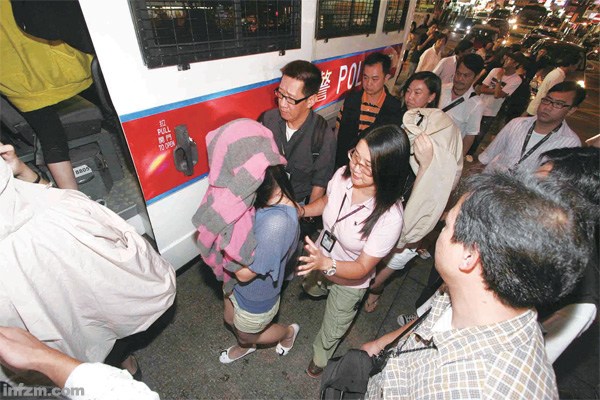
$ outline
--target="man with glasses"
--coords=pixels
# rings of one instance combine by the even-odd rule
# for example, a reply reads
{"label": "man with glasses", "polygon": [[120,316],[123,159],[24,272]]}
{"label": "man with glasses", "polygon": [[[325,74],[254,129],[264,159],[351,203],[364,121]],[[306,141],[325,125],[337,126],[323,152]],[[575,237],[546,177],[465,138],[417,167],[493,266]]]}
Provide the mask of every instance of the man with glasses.
{"label": "man with glasses", "polygon": [[593,236],[589,216],[572,210],[584,201],[582,195],[571,186],[553,179],[541,179],[525,174],[492,172],[472,175],[463,182],[458,202],[449,212],[436,244],[435,267],[446,284],[445,290],[435,296],[430,312],[415,322],[363,345],[362,349],[375,356],[406,330],[406,335],[394,346],[391,355],[382,371],[369,379],[366,399],[558,399],[555,374],[547,357],[535,307],[563,298],[575,287],[593,252]]}
{"label": "man with glasses", "polygon": [[485,170],[506,170],[516,168],[532,172],[537,168],[539,155],[549,150],[566,147],[576,147],[581,145],[580,140],[574,131],[567,125],[565,118],[574,113],[586,96],[586,91],[573,81],[565,81],[553,86],[541,101],[534,117],[515,118],[504,127],[486,150],[479,155],[479,162],[485,165]]}
{"label": "man with glasses", "polygon": [[289,175],[297,201],[309,203],[323,196],[328,183],[334,173],[334,157],[336,145],[335,133],[328,127],[327,123],[323,117],[315,113],[312,109],[317,100],[317,93],[321,84],[321,72],[316,66],[307,61],[297,60],[286,64],[281,70],[283,75],[279,85],[274,92],[279,107],[265,112],[261,117],[259,121],[273,132],[275,141],[281,153],[288,162],[286,169]]}
{"label": "man with glasses", "polygon": [[347,152],[356,146],[359,133],[371,126],[389,124],[401,125],[402,107],[400,101],[390,94],[385,86],[385,82],[390,78],[391,61],[390,57],[382,53],[372,53],[367,56],[364,62],[364,68],[362,82],[362,90],[350,92],[347,96],[337,118],[337,146],[335,162],[336,169],[347,164]]}

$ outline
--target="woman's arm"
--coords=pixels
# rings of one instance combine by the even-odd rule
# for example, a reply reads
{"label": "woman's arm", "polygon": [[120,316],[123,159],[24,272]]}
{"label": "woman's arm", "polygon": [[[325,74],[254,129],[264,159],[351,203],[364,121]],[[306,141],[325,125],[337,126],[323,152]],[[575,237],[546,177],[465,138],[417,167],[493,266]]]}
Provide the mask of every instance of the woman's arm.
{"label": "woman's arm", "polygon": [[300,207],[300,217],[310,217],[321,216],[326,205],[328,200],[327,194],[324,194],[323,196],[308,204]]}
{"label": "woman's arm", "polygon": [[14,177],[23,181],[33,183],[47,184],[49,182],[40,177],[41,176],[34,171],[18,158],[12,145],[5,145],[0,142],[0,155],[9,166],[11,167]]}
{"label": "woman's arm", "polygon": [[234,273],[236,277],[237,280],[241,282],[248,282],[254,279],[257,275],[256,273],[251,270],[246,266],[244,266]]}
{"label": "woman's arm", "polygon": [[[336,271],[335,276],[343,279],[354,280],[362,279],[372,272],[376,265],[382,259],[379,257],[372,257],[362,251],[358,258],[354,261],[340,261],[336,260]],[[333,267],[333,259],[324,255],[317,244],[315,244],[308,236],[304,238],[306,243],[305,248],[308,252],[307,256],[299,257],[299,260],[305,264],[298,266],[298,276],[306,275],[313,270],[325,271]]]}

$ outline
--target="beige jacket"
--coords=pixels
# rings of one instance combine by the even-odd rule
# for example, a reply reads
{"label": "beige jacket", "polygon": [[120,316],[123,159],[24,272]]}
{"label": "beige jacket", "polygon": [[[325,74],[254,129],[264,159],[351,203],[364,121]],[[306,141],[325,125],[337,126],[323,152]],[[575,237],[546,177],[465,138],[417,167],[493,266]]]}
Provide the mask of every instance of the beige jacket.
{"label": "beige jacket", "polygon": [[[48,188],[43,185],[24,182],[14,179],[8,165],[0,158],[0,282],[0,326],[18,327],[26,330],[48,345],[84,362],[102,362],[110,351],[116,340],[145,330],[172,305],[175,297],[175,274],[173,268],[129,225],[116,214],[77,191]],[[0,369],[0,380],[6,380],[5,371]],[[11,374],[11,379],[20,380]]]}
{"label": "beige jacket", "polygon": [[419,174],[419,164],[415,158],[412,148],[415,138],[422,133],[429,135],[433,143],[433,159],[431,164],[423,173],[418,183],[414,186],[404,212],[404,226],[397,247],[401,248],[420,240],[424,237],[434,228],[445,208],[451,192],[456,185],[461,175],[463,163],[462,154],[462,141],[460,131],[449,116],[441,110],[429,108],[427,109],[415,109],[407,111],[403,118],[403,125],[411,144],[411,151],[410,164],[415,174]]}

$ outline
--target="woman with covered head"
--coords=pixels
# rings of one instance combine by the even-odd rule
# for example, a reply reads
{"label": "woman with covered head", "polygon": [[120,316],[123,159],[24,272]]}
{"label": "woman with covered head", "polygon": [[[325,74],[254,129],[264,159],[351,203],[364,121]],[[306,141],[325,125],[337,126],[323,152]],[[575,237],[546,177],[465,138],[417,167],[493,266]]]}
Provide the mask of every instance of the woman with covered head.
{"label": "woman with covered head", "polygon": [[394,125],[386,125],[364,131],[356,147],[348,152],[348,164],[337,171],[328,185],[326,195],[303,208],[305,216],[322,216],[324,227],[316,243],[305,237],[307,255],[300,257],[301,264],[298,268],[298,275],[310,274],[303,285],[308,294],[313,296],[328,295],[325,313],[321,327],[313,344],[313,356],[307,370],[308,375],[315,378],[320,375],[353,321],[361,301],[375,272],[375,266],[396,245],[403,223],[402,206],[403,184],[408,177],[410,144],[403,130]]}
{"label": "woman with covered head", "polygon": [[276,344],[275,350],[281,357],[290,351],[299,332],[298,324],[284,325],[272,322],[279,310],[280,294],[288,263],[294,256],[299,236],[298,214],[293,191],[285,169],[286,160],[279,154],[271,132],[259,123],[248,119],[237,119],[207,134],[207,144],[210,168],[209,179],[209,188],[194,219],[199,231],[198,241],[202,257],[224,284],[224,320],[235,332],[238,343],[221,352],[219,359],[221,363],[230,363],[254,352],[257,344],[265,345]]}

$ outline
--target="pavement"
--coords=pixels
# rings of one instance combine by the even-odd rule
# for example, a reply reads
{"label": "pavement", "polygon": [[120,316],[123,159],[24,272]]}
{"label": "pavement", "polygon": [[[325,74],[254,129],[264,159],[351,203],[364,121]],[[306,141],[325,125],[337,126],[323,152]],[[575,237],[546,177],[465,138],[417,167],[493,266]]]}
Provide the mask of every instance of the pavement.
{"label": "pavement", "polygon": [[[179,271],[175,317],[163,332],[149,345],[136,353],[143,370],[144,381],[164,399],[315,399],[319,397],[319,381],[306,376],[305,370],[312,356],[312,342],[320,327],[326,300],[314,300],[303,294],[300,277],[289,282],[282,295],[278,322],[285,324],[295,322],[300,325],[300,331],[293,348],[287,356],[279,357],[273,347],[261,349],[250,355],[229,365],[223,365],[218,361],[219,351],[235,344],[235,337],[223,324],[223,306],[220,285],[215,279],[211,270],[198,260]],[[350,348],[357,348],[363,343],[397,328],[396,318],[399,313],[414,312],[414,303],[426,283],[432,264],[431,260],[424,261],[417,257],[404,271],[397,274],[388,285],[375,311],[369,314],[361,310],[347,336],[338,348],[337,355],[343,354]]]}
{"label": "pavement", "polygon": [[[159,336],[145,348],[136,353],[143,369],[144,381],[165,400],[176,399],[315,399],[319,397],[319,381],[310,378],[304,372],[312,356],[312,342],[319,329],[325,306],[325,300],[313,300],[302,293],[300,277],[292,280],[283,291],[278,321],[284,324],[295,322],[301,326],[295,345],[287,356],[281,357],[276,354],[273,347],[260,349],[254,353],[229,365],[223,365],[218,361],[219,351],[235,344],[234,336],[223,324],[223,307],[221,290],[210,269],[197,259],[178,272],[175,317]],[[361,309],[353,325],[335,354],[342,355],[350,348],[358,348],[361,344],[398,328],[396,318],[399,314],[414,312],[414,302],[425,287],[433,263],[432,259],[424,260],[417,257],[406,268],[391,279],[375,311],[369,314]],[[597,319],[588,331],[573,343],[554,365],[561,399],[599,399],[599,323]]]}

